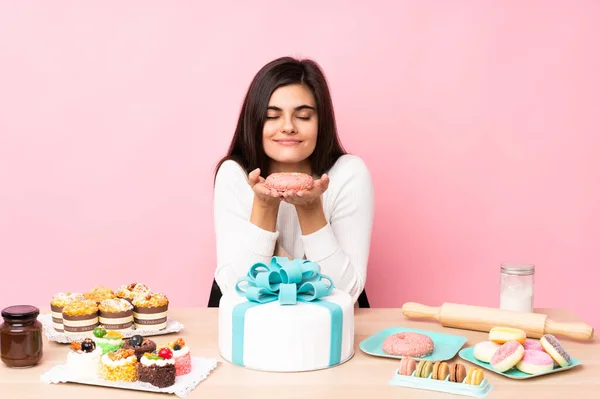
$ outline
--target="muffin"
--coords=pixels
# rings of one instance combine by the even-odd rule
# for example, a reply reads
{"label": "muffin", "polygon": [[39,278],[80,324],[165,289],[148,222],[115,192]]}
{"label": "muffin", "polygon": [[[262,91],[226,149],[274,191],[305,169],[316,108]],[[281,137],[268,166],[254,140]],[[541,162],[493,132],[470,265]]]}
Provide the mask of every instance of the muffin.
{"label": "muffin", "polygon": [[151,289],[147,285],[140,283],[134,283],[127,285],[123,285],[118,288],[116,292],[116,297],[124,299],[133,304],[133,300],[140,295],[145,295],[151,293]]}
{"label": "muffin", "polygon": [[135,335],[130,338],[124,341],[122,349],[133,349],[139,361],[144,354],[145,353],[150,353],[155,351],[157,347],[155,342],[147,338],[145,338],[140,335]]}
{"label": "muffin", "polygon": [[[172,342],[167,343],[164,347],[169,348],[172,352],[175,363],[176,375],[179,376],[184,375],[190,373],[191,369],[191,362],[190,349],[182,338],[178,338],[178,339]],[[159,349],[159,353],[162,348],[161,346]]]}
{"label": "muffin", "polygon": [[153,293],[142,296],[137,296],[133,302],[134,307],[133,312],[135,328],[137,329],[152,330],[160,330],[166,328],[167,324],[167,314],[169,301],[167,297],[160,293]]}
{"label": "muffin", "polygon": [[175,363],[170,350],[171,349],[165,348],[161,350],[158,355],[149,353],[145,353],[140,360],[138,368],[139,381],[146,382],[151,384],[159,388],[163,388],[174,385],[176,376]]}
{"label": "muffin", "polygon": [[76,301],[86,300],[85,299],[84,295],[80,293],[68,293],[60,292],[55,294],[52,298],[50,303],[51,307],[51,311],[53,324],[54,329],[58,332],[62,332],[64,331],[62,315],[62,310],[66,304]]}
{"label": "muffin", "polygon": [[123,345],[123,337],[121,333],[117,331],[111,330],[108,331],[101,326],[94,329],[93,333],[95,342],[102,350],[103,355],[110,352],[120,349]]}
{"label": "muffin", "polygon": [[103,286],[97,286],[83,295],[87,298],[85,299],[94,300],[99,305],[103,300],[108,299],[113,299],[116,297],[114,293],[110,288]]}
{"label": "muffin", "polygon": [[138,378],[138,362],[133,350],[121,349],[113,352],[109,352],[103,355],[101,359],[100,378],[111,381],[118,381],[135,382]]}
{"label": "muffin", "polygon": [[133,328],[133,305],[124,299],[118,298],[112,299],[105,299],[98,305],[99,313],[99,323],[107,330],[113,330],[122,332],[130,330]]}
{"label": "muffin", "polygon": [[64,331],[65,335],[72,336],[77,335],[90,336],[98,324],[98,307],[95,301],[91,300],[84,300],[80,301],[75,301],[67,304],[63,307],[62,312]]}

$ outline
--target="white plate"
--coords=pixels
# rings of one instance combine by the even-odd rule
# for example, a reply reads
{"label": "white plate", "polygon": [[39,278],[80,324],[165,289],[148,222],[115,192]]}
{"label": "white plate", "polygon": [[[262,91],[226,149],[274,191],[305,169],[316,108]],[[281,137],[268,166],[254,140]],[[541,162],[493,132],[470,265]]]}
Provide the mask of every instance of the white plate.
{"label": "white plate", "polygon": [[104,380],[100,378],[90,379],[82,379],[72,378],[69,374],[66,364],[62,364],[55,366],[40,377],[41,381],[50,384],[68,383],[67,382],[89,385],[107,387],[153,392],[173,394],[181,398],[185,397],[203,380],[207,378],[211,371],[217,367],[218,363],[216,359],[203,358],[191,356],[192,371],[186,375],[176,377],[174,385],[164,388],[158,388],[148,383],[140,382],[116,382]]}
{"label": "white plate", "polygon": [[[39,316],[38,315],[38,320],[42,323],[45,334],[48,340],[60,343],[69,343],[73,341],[79,341],[85,337],[90,337],[90,335],[78,335],[68,336],[62,332],[58,332],[54,329],[51,314],[44,314]],[[163,335],[178,332],[184,328],[184,324],[167,318],[167,325],[165,329],[159,330],[150,330],[138,329],[134,328],[121,333],[125,339],[134,335],[149,336]]]}

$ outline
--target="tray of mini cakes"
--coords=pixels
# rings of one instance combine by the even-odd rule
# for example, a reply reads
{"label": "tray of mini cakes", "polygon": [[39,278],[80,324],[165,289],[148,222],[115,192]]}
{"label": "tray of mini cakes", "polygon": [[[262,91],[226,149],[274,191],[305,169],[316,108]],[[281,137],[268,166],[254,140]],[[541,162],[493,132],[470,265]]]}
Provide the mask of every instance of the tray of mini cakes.
{"label": "tray of mini cakes", "polygon": [[184,328],[183,324],[168,317],[169,299],[164,294],[152,291],[147,285],[140,283],[119,286],[116,291],[104,286],[97,286],[84,293],[69,293],[59,292],[53,296],[50,303],[51,313],[40,315],[39,319],[43,326],[48,340],[62,343],[79,342],[84,338],[91,338],[96,327],[101,326],[107,330],[117,332],[126,338],[136,335],[147,336],[161,335],[178,332]]}
{"label": "tray of mini cakes", "polygon": [[57,365],[41,376],[42,381],[49,384],[70,383],[174,394],[180,397],[185,397],[216,368],[218,361],[214,359],[191,356],[190,348],[182,338],[160,343],[137,334],[125,339],[119,332],[96,326],[93,331],[93,337],[71,342],[65,363]]}

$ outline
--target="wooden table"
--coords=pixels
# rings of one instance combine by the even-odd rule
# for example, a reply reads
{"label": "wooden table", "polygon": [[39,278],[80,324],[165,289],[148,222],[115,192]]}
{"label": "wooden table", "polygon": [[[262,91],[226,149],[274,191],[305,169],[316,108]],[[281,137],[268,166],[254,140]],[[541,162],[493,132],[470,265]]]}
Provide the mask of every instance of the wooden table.
{"label": "wooden table", "polygon": [[[364,339],[379,330],[392,326],[402,326],[463,335],[468,338],[467,347],[487,338],[486,333],[445,328],[436,323],[404,319],[399,309],[355,309],[355,356],[348,362],[340,366],[316,372],[292,373],[271,373],[248,370],[228,363],[219,356],[217,341],[217,325],[218,309],[212,308],[171,309],[170,316],[186,325],[180,334],[190,346],[194,356],[219,358],[219,366],[187,397],[192,398],[232,398],[236,399],[267,398],[359,398],[363,399],[380,398],[436,398],[465,397],[430,391],[412,389],[388,385],[388,381],[398,365],[398,360],[370,356],[358,349],[358,344]],[[600,342],[596,339],[589,342],[583,342],[560,339],[568,352],[574,357],[582,361],[583,365],[567,371],[525,380],[514,380],[486,371],[485,375],[494,388],[487,398],[600,398]],[[39,365],[28,369],[11,369],[0,363],[0,399],[25,398],[131,398],[134,391],[119,389],[88,386],[69,383],[47,385],[40,381],[40,375],[56,364],[64,363],[69,345],[44,341],[44,359]],[[570,311],[557,309],[536,309],[536,312],[545,313],[556,321],[578,321]],[[161,394],[135,391],[136,398],[159,398]],[[156,336],[155,341],[159,343],[172,339],[172,336]],[[457,357],[449,362],[461,361],[467,366],[472,365]],[[176,398],[176,395],[162,395],[166,398]]]}

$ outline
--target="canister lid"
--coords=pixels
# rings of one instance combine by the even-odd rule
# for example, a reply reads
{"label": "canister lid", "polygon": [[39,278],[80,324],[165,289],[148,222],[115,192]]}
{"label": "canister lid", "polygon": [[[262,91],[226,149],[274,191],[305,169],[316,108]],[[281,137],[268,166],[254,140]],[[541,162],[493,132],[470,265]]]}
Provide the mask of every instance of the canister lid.
{"label": "canister lid", "polygon": [[23,320],[37,317],[39,314],[39,310],[37,307],[29,305],[17,305],[11,306],[6,308],[2,310],[1,314],[3,318]]}
{"label": "canister lid", "polygon": [[505,274],[516,275],[529,275],[534,274],[535,266],[531,264],[517,263],[505,263],[501,265],[501,272]]}

